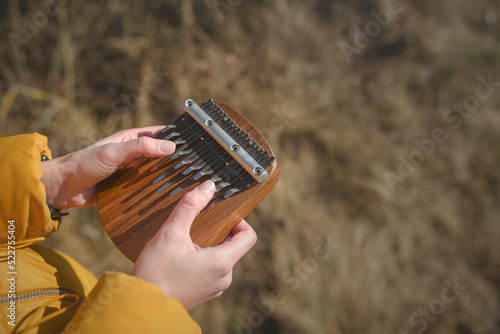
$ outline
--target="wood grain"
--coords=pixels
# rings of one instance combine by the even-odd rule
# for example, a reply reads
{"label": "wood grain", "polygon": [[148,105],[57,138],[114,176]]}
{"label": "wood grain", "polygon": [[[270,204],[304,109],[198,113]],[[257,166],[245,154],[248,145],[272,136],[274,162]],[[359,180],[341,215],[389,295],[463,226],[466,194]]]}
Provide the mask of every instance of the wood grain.
{"label": "wood grain", "polygon": [[[165,222],[183,195],[208,179],[208,175],[201,178],[191,185],[174,196],[169,196],[169,191],[156,194],[157,188],[188,167],[182,168],[159,183],[153,185],[153,180],[167,169],[175,165],[180,160],[171,160],[154,171],[150,170],[163,158],[151,158],[141,157],[124,165],[111,176],[97,185],[97,204],[100,217],[106,231],[114,243],[126,257],[135,262],[145,245],[156,233]],[[265,170],[270,174],[262,183],[253,182],[251,186],[218,203],[210,211],[204,210],[196,217],[191,229],[191,235],[193,242],[202,247],[214,246],[222,242],[238,222],[242,219],[259,203],[269,194],[278,181],[280,172],[277,160]],[[258,130],[239,113],[222,102],[215,102],[244,130],[249,133],[252,139],[258,142],[260,146],[275,156],[270,146]],[[182,181],[172,185],[169,189],[175,189]],[[174,122],[187,115],[186,112]],[[158,138],[163,137],[159,133]]]}

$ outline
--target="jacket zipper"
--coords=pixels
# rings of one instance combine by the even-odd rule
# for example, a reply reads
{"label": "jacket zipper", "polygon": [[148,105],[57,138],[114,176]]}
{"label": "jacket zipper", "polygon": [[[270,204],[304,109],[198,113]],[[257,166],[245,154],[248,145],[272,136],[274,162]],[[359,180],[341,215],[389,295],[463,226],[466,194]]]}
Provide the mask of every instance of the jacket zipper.
{"label": "jacket zipper", "polygon": [[16,303],[22,301],[29,300],[41,297],[56,296],[67,294],[75,294],[71,291],[63,288],[48,288],[44,289],[40,289],[21,293],[17,294],[14,298],[10,298],[7,296],[0,296],[0,303],[8,303],[13,299]]}

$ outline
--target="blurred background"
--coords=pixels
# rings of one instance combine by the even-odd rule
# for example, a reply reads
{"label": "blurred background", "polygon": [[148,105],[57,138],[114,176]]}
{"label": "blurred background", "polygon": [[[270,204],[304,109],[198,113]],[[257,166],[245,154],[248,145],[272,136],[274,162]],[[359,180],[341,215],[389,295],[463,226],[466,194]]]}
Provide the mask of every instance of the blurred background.
{"label": "blurred background", "polygon": [[[314,0],[237,0],[175,1],[9,0],[0,2],[2,40],[0,55],[0,133],[5,136],[36,131],[47,136],[55,158],[83,148],[121,129],[169,123],[182,113],[182,102],[189,98],[199,102],[211,97],[229,104],[250,120],[269,139],[282,169],[278,187],[246,218],[260,236],[257,245],[235,267],[233,285],[219,298],[195,309],[192,314],[206,333],[500,333],[500,207],[499,203],[500,159],[500,7],[497,1],[364,0],[350,1]],[[108,269],[129,272],[132,265],[112,244],[103,229],[96,208],[72,209],[58,232],[43,243],[69,253],[99,276]]]}

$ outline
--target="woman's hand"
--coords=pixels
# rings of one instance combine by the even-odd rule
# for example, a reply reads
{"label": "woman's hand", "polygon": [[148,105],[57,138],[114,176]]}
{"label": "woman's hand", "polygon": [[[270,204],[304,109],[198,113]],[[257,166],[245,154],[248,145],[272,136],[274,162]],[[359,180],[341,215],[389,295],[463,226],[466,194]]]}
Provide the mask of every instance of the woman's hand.
{"label": "woman's hand", "polygon": [[250,226],[243,220],[237,225],[223,243],[215,247],[201,248],[192,242],[190,235],[190,229],[194,219],[209,202],[215,191],[214,183],[209,180],[184,196],[175,208],[173,212],[157,233],[150,241],[144,249],[133,267],[132,274],[160,287],[164,295],[178,299],[185,308],[189,310],[207,301],[220,296],[224,290],[230,286],[232,279],[232,270],[237,261],[250,250],[257,240],[256,234]]}
{"label": "woman's hand", "polygon": [[42,162],[43,175],[41,179],[46,188],[47,202],[50,206],[60,209],[76,207],[86,207],[95,204],[96,191],[94,186],[112,174],[125,162],[139,156],[156,157],[166,156],[174,153],[175,147],[174,142],[150,138],[160,131],[164,126],[149,127],[125,130],[121,131],[102,140],[84,149],[50,161]]}

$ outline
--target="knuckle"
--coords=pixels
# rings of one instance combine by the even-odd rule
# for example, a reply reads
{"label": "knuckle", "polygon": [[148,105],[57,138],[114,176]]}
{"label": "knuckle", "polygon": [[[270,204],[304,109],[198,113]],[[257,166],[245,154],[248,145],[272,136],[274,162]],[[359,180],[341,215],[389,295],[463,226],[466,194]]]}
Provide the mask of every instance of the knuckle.
{"label": "knuckle", "polygon": [[227,275],[221,279],[220,283],[220,287],[222,291],[228,289],[232,283],[232,276],[233,275],[229,274]]}
{"label": "knuckle", "polygon": [[249,236],[250,242],[250,243],[252,246],[255,245],[258,239],[256,232],[252,229]]}
{"label": "knuckle", "polygon": [[231,261],[230,260],[227,256],[221,256],[217,261],[215,264],[215,268],[214,268],[218,275],[223,276],[224,276],[228,275],[231,271],[233,266]]}
{"label": "knuckle", "polygon": [[198,193],[190,192],[185,195],[184,195],[179,204],[184,206],[198,209],[203,208],[204,204],[203,198],[202,198],[196,194]]}
{"label": "knuckle", "polygon": [[113,148],[112,144],[110,144],[108,143],[101,146],[96,149],[96,157],[98,161],[105,161],[109,159],[112,157],[115,151]]}
{"label": "knuckle", "polygon": [[151,147],[151,143],[148,137],[140,137],[138,138],[137,139],[137,145],[140,151],[145,152],[149,151]]}

